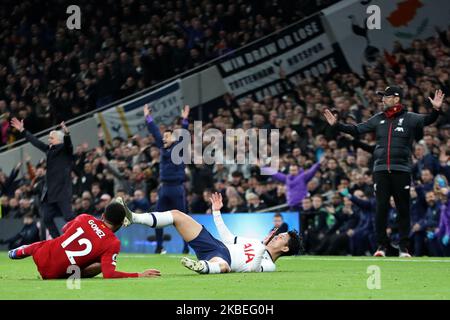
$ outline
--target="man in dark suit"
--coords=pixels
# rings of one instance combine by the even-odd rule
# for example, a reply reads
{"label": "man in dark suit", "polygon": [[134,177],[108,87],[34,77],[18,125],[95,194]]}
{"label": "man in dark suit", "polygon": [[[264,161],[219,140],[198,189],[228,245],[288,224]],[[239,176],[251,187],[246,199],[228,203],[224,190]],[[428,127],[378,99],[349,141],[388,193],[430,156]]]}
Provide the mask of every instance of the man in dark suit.
{"label": "man in dark suit", "polygon": [[71,140],[69,131],[64,122],[60,123],[63,131],[55,130],[50,132],[48,139],[48,145],[39,140],[24,128],[23,120],[19,121],[17,118],[13,118],[11,122],[12,126],[23,134],[27,140],[37,148],[46,154],[46,176],[41,198],[42,205],[43,221],[51,236],[55,238],[60,235],[58,230],[54,221],[55,216],[62,215],[67,222],[74,218],[71,205],[72,193],[72,188],[71,173],[73,157],[73,146]]}

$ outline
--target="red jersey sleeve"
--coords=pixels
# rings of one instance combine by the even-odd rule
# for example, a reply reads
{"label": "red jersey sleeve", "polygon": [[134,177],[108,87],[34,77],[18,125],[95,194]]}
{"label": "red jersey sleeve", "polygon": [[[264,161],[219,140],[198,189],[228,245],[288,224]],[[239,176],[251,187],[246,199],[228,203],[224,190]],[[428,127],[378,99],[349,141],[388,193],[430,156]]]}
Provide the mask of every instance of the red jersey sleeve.
{"label": "red jersey sleeve", "polygon": [[117,238],[117,240],[112,242],[110,246],[101,257],[101,267],[104,278],[125,278],[138,277],[138,273],[131,273],[116,271],[116,262],[117,256],[120,251],[120,242]]}

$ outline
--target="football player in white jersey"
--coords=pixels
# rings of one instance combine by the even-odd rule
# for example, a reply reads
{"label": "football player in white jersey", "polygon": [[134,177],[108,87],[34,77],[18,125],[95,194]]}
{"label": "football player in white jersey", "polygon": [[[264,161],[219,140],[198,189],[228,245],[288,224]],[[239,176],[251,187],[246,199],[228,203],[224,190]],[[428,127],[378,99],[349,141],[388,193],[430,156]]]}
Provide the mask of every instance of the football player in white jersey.
{"label": "football player in white jersey", "polygon": [[193,260],[187,257],[182,258],[181,263],[187,268],[193,271],[204,274],[235,272],[270,272],[276,269],[275,262],[279,257],[298,254],[301,246],[301,240],[298,233],[294,230],[274,236],[276,229],[263,240],[242,238],[232,234],[224,223],[220,210],[223,206],[221,193],[214,193],[211,198],[212,208],[214,221],[220,235],[221,241],[213,237],[203,226],[181,211],[173,210],[161,212],[135,213],[129,210],[121,198],[117,198],[116,201],[123,204],[127,213],[127,220],[125,225],[132,223],[147,225],[153,228],[160,228],[170,225],[174,225],[178,232],[195,252],[198,260]]}

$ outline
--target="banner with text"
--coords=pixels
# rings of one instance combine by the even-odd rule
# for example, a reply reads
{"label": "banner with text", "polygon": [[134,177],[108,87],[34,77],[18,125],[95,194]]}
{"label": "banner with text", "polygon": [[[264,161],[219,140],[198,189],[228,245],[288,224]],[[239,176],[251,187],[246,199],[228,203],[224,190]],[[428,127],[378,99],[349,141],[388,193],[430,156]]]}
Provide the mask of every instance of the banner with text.
{"label": "banner with text", "polygon": [[[323,17],[334,39],[340,47],[346,60],[353,71],[363,74],[363,66],[375,63],[380,56],[384,58],[385,52],[391,54],[396,40],[404,46],[409,46],[414,39],[424,39],[437,34],[436,29],[446,30],[450,24],[450,1],[434,0],[395,0],[391,1],[381,0],[362,1],[358,0],[349,0],[341,2],[322,10]],[[380,29],[369,28],[366,21],[373,13],[367,13],[367,9],[374,5],[379,8],[380,20]]]}
{"label": "banner with text", "polygon": [[276,96],[284,92],[279,73],[281,67],[290,79],[303,78],[329,73],[332,69],[346,67],[346,63],[342,56],[338,47],[333,46],[331,40],[325,32],[319,15],[315,15],[296,24],[280,32],[276,36],[265,39],[252,46],[226,58],[218,64],[223,80],[228,91],[238,99],[251,95],[260,102],[267,95]]}
{"label": "banner with text", "polygon": [[103,129],[105,140],[109,142],[116,137],[121,137],[125,139],[136,134],[147,135],[146,123],[144,117],[143,106],[148,103],[151,107],[152,111],[152,115],[156,124],[171,125],[176,118],[180,116],[183,105],[183,97],[180,80],[177,80],[157,90],[151,92],[132,100],[107,110],[96,114],[96,119]]}

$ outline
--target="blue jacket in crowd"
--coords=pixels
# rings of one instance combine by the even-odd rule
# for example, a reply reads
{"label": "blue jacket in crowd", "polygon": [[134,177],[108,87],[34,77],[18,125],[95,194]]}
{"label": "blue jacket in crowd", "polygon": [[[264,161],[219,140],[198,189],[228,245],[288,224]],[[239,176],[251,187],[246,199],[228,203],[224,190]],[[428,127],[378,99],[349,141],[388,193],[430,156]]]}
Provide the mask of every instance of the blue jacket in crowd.
{"label": "blue jacket in crowd", "polygon": [[355,233],[371,233],[375,231],[375,222],[374,218],[375,208],[376,203],[374,198],[370,198],[370,200],[361,199],[351,194],[350,199],[355,206],[361,210],[359,223],[355,229]]}
{"label": "blue jacket in crowd", "polygon": [[427,208],[424,219],[423,219],[419,222],[420,226],[421,224],[422,230],[426,230],[430,229],[430,231],[435,231],[433,230],[439,227],[440,217],[441,205],[440,201],[436,201],[434,205],[435,206],[429,207]]}
{"label": "blue jacket in crowd", "polygon": [[[146,120],[148,129],[155,139],[156,145],[160,150],[161,157],[160,158],[160,181],[163,183],[180,184],[185,181],[185,165],[183,162],[179,164],[173,163],[171,156],[172,151],[175,146],[183,140],[180,139],[169,147],[164,149],[163,139],[161,135],[160,131],[158,127],[154,122],[152,117],[148,116]],[[188,129],[188,120],[183,118],[182,125],[183,129]]]}
{"label": "blue jacket in crowd", "polygon": [[137,200],[139,199],[135,199],[129,203],[130,210],[137,212],[147,212],[151,211],[150,208],[151,206],[149,201],[144,196],[144,198]]}

